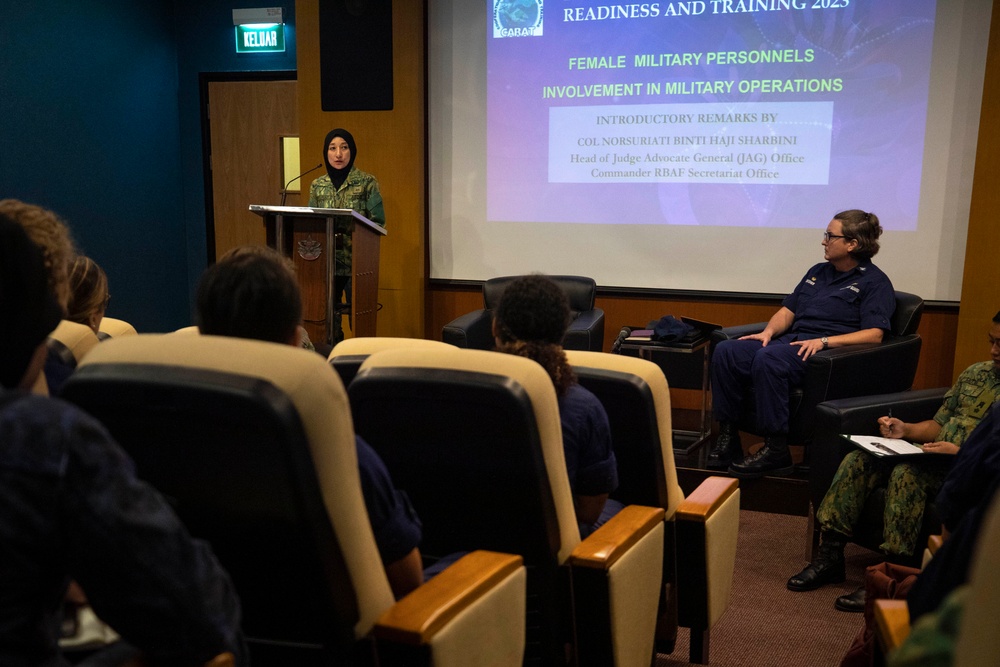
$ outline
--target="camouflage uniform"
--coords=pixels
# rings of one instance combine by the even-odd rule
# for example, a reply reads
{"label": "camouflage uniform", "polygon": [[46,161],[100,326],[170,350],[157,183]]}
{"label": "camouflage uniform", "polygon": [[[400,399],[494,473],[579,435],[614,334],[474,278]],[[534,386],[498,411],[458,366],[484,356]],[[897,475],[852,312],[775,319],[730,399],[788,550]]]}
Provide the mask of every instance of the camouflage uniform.
{"label": "camouflage uniform", "polygon": [[[884,519],[884,541],[880,548],[888,554],[909,555],[914,554],[927,498],[938,491],[947,473],[947,469],[910,462],[895,465],[859,450],[849,453],[841,463],[833,480],[816,513],[816,518],[822,531],[851,535],[869,495],[877,488],[886,487],[886,503]],[[946,395],[934,418],[941,428],[936,440],[949,442],[961,446],[1000,395],[1000,377],[992,362],[980,362],[966,369]]]}
{"label": "camouflage uniform", "polygon": [[[347,208],[358,212],[373,222],[383,227],[385,226],[385,217],[383,202],[378,183],[374,176],[354,167],[339,188],[334,189],[329,175],[324,175],[314,180],[311,186],[308,206],[323,208]],[[336,255],[336,276],[351,276],[351,228],[338,222],[336,232],[344,234]]]}
{"label": "camouflage uniform", "polygon": [[[310,187],[309,206],[320,208],[348,208],[360,213],[373,222],[383,227],[385,226],[385,214],[378,181],[370,174],[353,167],[340,187],[335,190],[328,174],[315,179]],[[337,221],[336,233],[341,234],[336,252],[334,288],[334,301],[339,304],[346,289],[350,299],[350,284],[352,248],[351,230],[350,225]],[[333,328],[333,344],[343,339],[341,318],[336,316]]]}
{"label": "camouflage uniform", "polygon": [[931,667],[952,665],[961,625],[961,621],[971,595],[971,587],[967,584],[955,589],[935,612],[925,614],[917,619],[903,643],[886,658],[888,667]]}

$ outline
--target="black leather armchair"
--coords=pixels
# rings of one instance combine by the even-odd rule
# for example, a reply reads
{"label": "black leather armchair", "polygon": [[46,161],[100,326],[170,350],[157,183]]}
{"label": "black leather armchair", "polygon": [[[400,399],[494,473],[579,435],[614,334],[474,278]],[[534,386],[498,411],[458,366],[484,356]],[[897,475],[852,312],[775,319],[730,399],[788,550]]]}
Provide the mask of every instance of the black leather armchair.
{"label": "black leather armchair", "polygon": [[[793,389],[790,398],[789,443],[808,445],[812,439],[816,406],[825,401],[842,398],[899,392],[910,389],[915,375],[922,341],[916,332],[923,311],[923,299],[907,292],[896,291],[896,308],[892,317],[890,331],[880,343],[862,344],[824,350],[810,357],[802,386]],[[712,349],[718,342],[760,332],[765,328],[766,322],[718,329],[712,335]],[[752,433],[756,431],[755,402],[751,395],[744,403],[744,411],[739,421],[739,429]]]}
{"label": "black leather armchair", "polygon": [[[822,403],[815,408],[816,424],[813,440],[809,478],[811,502],[815,511],[823,499],[843,458],[855,448],[839,434],[879,435],[876,420],[891,411],[893,416],[910,423],[932,419],[942,403],[948,387],[833,400]],[[851,541],[876,551],[883,540],[883,522],[885,503],[885,488],[875,490],[868,499]],[[928,535],[941,532],[941,521],[929,500],[924,512],[923,525],[916,544],[926,544]]]}
{"label": "black leather armchair", "polygon": [[[604,310],[595,307],[596,283],[593,279],[580,276],[547,276],[565,292],[569,301],[572,319],[563,343],[564,349],[601,351],[603,347],[605,320]],[[504,289],[519,276],[508,276],[489,279],[483,285],[484,308],[462,315],[444,326],[442,336],[444,342],[463,348],[490,350],[494,348],[494,338],[492,334],[493,309],[497,306]]]}

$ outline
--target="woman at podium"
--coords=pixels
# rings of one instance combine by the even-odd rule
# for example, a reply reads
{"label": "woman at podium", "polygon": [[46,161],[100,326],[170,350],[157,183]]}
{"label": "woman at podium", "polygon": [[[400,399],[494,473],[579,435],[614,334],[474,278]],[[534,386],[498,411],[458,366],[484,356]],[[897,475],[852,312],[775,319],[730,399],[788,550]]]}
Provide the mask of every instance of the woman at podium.
{"label": "woman at podium", "polygon": [[[354,165],[357,155],[356,144],[353,137],[347,130],[339,128],[329,132],[324,140],[323,157],[327,174],[315,179],[311,185],[308,206],[320,208],[347,208],[356,211],[380,226],[385,226],[385,216],[382,198],[378,182],[373,175],[358,169]],[[338,222],[337,233],[336,267],[334,279],[334,304],[340,304],[346,291],[349,304],[351,292],[351,258],[352,254],[350,228],[341,228]],[[334,318],[333,335],[335,344],[343,339],[341,318],[338,314]]]}

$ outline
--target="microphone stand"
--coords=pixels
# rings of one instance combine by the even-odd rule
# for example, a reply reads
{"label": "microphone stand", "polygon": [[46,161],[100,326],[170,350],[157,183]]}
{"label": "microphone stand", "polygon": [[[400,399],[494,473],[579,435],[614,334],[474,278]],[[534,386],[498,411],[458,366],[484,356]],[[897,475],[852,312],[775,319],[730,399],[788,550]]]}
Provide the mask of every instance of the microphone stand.
{"label": "microphone stand", "polygon": [[613,344],[611,349],[611,353],[620,353],[620,348],[623,343],[631,333],[632,329],[626,326],[622,328],[617,338]]}
{"label": "microphone stand", "polygon": [[288,188],[292,183],[306,175],[324,166],[322,162],[316,166],[300,174],[286,183],[281,193],[281,200],[280,205],[284,206],[288,192]]}

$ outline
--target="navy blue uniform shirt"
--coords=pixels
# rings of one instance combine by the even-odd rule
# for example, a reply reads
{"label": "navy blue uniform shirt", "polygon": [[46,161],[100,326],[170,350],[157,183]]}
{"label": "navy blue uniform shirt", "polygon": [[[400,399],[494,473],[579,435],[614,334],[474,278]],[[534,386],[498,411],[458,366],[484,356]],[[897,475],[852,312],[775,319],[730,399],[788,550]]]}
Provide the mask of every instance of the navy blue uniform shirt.
{"label": "navy blue uniform shirt", "polygon": [[869,260],[865,260],[856,267],[846,272],[837,272],[832,264],[824,262],[810,268],[793,292],[781,303],[795,314],[794,322],[788,333],[796,334],[796,339],[800,340],[855,332],[860,330],[876,328],[886,331],[890,330],[890,319],[895,309],[895,294],[890,279]]}
{"label": "navy blue uniform shirt", "polygon": [[614,491],[618,486],[617,464],[612,445],[609,421],[603,406],[594,394],[576,383],[570,387],[566,394],[558,399],[566,465],[571,489],[574,494],[586,496],[600,495]]}
{"label": "navy blue uniform shirt", "polygon": [[63,665],[57,646],[63,597],[71,577],[80,583],[97,615],[158,664],[200,664],[223,650],[234,651],[240,666],[247,660],[240,627],[240,606],[231,582],[205,542],[191,538],[161,494],[135,476],[132,462],[100,424],[78,409],[60,400],[0,391],[0,665]]}
{"label": "navy blue uniform shirt", "polygon": [[360,478],[364,500],[377,547],[384,565],[389,565],[403,558],[419,545],[422,535],[422,527],[406,495],[394,487],[385,464],[372,447],[359,436],[355,436]]}

